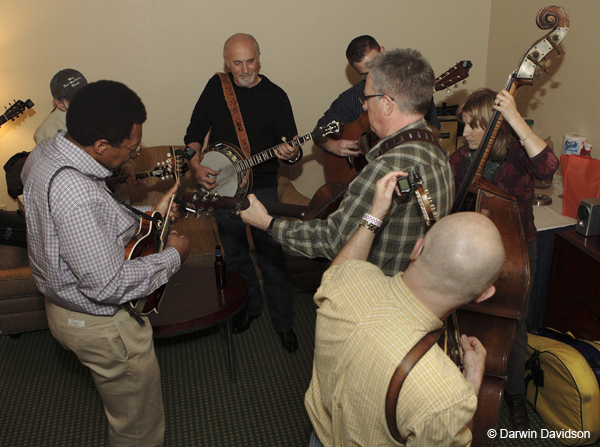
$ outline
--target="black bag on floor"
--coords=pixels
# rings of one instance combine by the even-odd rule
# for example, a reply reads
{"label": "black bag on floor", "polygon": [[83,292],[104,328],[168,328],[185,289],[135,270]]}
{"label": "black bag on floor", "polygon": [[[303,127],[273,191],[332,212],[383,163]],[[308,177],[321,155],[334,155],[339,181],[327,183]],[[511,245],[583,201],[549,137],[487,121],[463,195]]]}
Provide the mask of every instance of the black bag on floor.
{"label": "black bag on floor", "polygon": [[26,223],[24,214],[20,210],[16,211],[8,211],[0,210],[0,245],[8,245],[27,248],[26,231]]}

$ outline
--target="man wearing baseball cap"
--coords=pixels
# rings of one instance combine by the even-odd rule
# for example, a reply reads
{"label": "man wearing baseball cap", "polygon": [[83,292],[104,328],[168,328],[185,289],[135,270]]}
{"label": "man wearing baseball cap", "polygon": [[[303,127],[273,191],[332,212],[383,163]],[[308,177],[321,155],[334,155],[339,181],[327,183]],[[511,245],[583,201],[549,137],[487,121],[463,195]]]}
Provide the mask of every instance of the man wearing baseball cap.
{"label": "man wearing baseball cap", "polygon": [[78,89],[87,84],[87,80],[79,71],[72,69],[63,69],[54,75],[50,83],[50,88],[55,108],[44,120],[36,130],[34,134],[34,141],[37,144],[47,138],[55,136],[56,132],[60,129],[66,130],[66,112],[70,102]]}

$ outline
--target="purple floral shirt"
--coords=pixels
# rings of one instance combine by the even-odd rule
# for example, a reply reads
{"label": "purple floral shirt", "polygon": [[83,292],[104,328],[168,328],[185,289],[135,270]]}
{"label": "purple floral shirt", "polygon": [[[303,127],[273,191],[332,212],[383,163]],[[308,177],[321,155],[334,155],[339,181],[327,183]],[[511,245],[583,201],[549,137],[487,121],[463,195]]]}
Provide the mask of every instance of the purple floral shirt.
{"label": "purple floral shirt", "polygon": [[[559,165],[559,160],[550,148],[546,146],[543,151],[531,159],[519,142],[513,142],[509,149],[505,160],[493,177],[492,182],[501,189],[517,198],[521,221],[527,242],[531,242],[536,236],[536,228],[534,224],[533,207],[533,200],[535,184],[534,179],[548,179],[557,169]],[[450,164],[455,178],[456,192],[460,188],[470,162],[469,155],[471,151],[464,146],[451,155]]]}

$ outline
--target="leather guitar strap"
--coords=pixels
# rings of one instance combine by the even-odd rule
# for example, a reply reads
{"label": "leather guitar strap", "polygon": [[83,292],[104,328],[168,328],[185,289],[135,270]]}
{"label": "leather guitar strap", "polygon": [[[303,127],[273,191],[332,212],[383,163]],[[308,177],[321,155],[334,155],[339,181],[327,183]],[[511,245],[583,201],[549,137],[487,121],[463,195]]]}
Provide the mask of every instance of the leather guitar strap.
{"label": "leather guitar strap", "polygon": [[233,86],[227,73],[217,73],[221,80],[224,96],[232,117],[232,118],[241,148],[248,158],[250,156],[250,147],[243,120]]}
{"label": "leather guitar strap", "polygon": [[436,344],[441,335],[445,330],[445,326],[434,331],[427,333],[406,355],[398,365],[391,379],[386,396],[385,409],[386,422],[391,435],[398,442],[405,445],[407,441],[401,436],[396,423],[396,409],[401,388],[405,380],[412,369],[416,364],[434,344]]}
{"label": "leather guitar strap", "polygon": [[385,154],[388,151],[401,144],[412,141],[416,141],[429,143],[437,147],[438,149],[444,151],[441,147],[438,139],[434,136],[432,132],[427,129],[418,128],[416,129],[409,129],[382,143],[380,147],[378,156]]}

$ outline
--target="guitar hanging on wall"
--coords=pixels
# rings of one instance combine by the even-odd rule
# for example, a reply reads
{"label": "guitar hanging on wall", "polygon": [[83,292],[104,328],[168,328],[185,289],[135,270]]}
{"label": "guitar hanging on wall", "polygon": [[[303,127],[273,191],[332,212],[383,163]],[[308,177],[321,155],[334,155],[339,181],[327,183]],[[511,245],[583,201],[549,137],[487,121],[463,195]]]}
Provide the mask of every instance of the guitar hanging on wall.
{"label": "guitar hanging on wall", "polygon": [[[365,156],[378,140],[378,137],[371,131],[367,112],[363,112],[359,118],[353,122],[344,125],[343,133],[333,138],[338,139],[356,140],[360,154],[355,157],[341,157],[324,151],[324,161],[328,182],[346,183],[353,179],[367,163]],[[434,84],[434,92],[440,91],[455,86],[469,76],[469,71],[472,66],[471,61],[463,60],[436,78]]]}
{"label": "guitar hanging on wall", "polygon": [[27,109],[29,109],[34,106],[34,103],[29,99],[24,102],[20,100],[14,102],[10,107],[4,114],[0,115],[0,127],[5,123],[10,120],[14,120]]}

